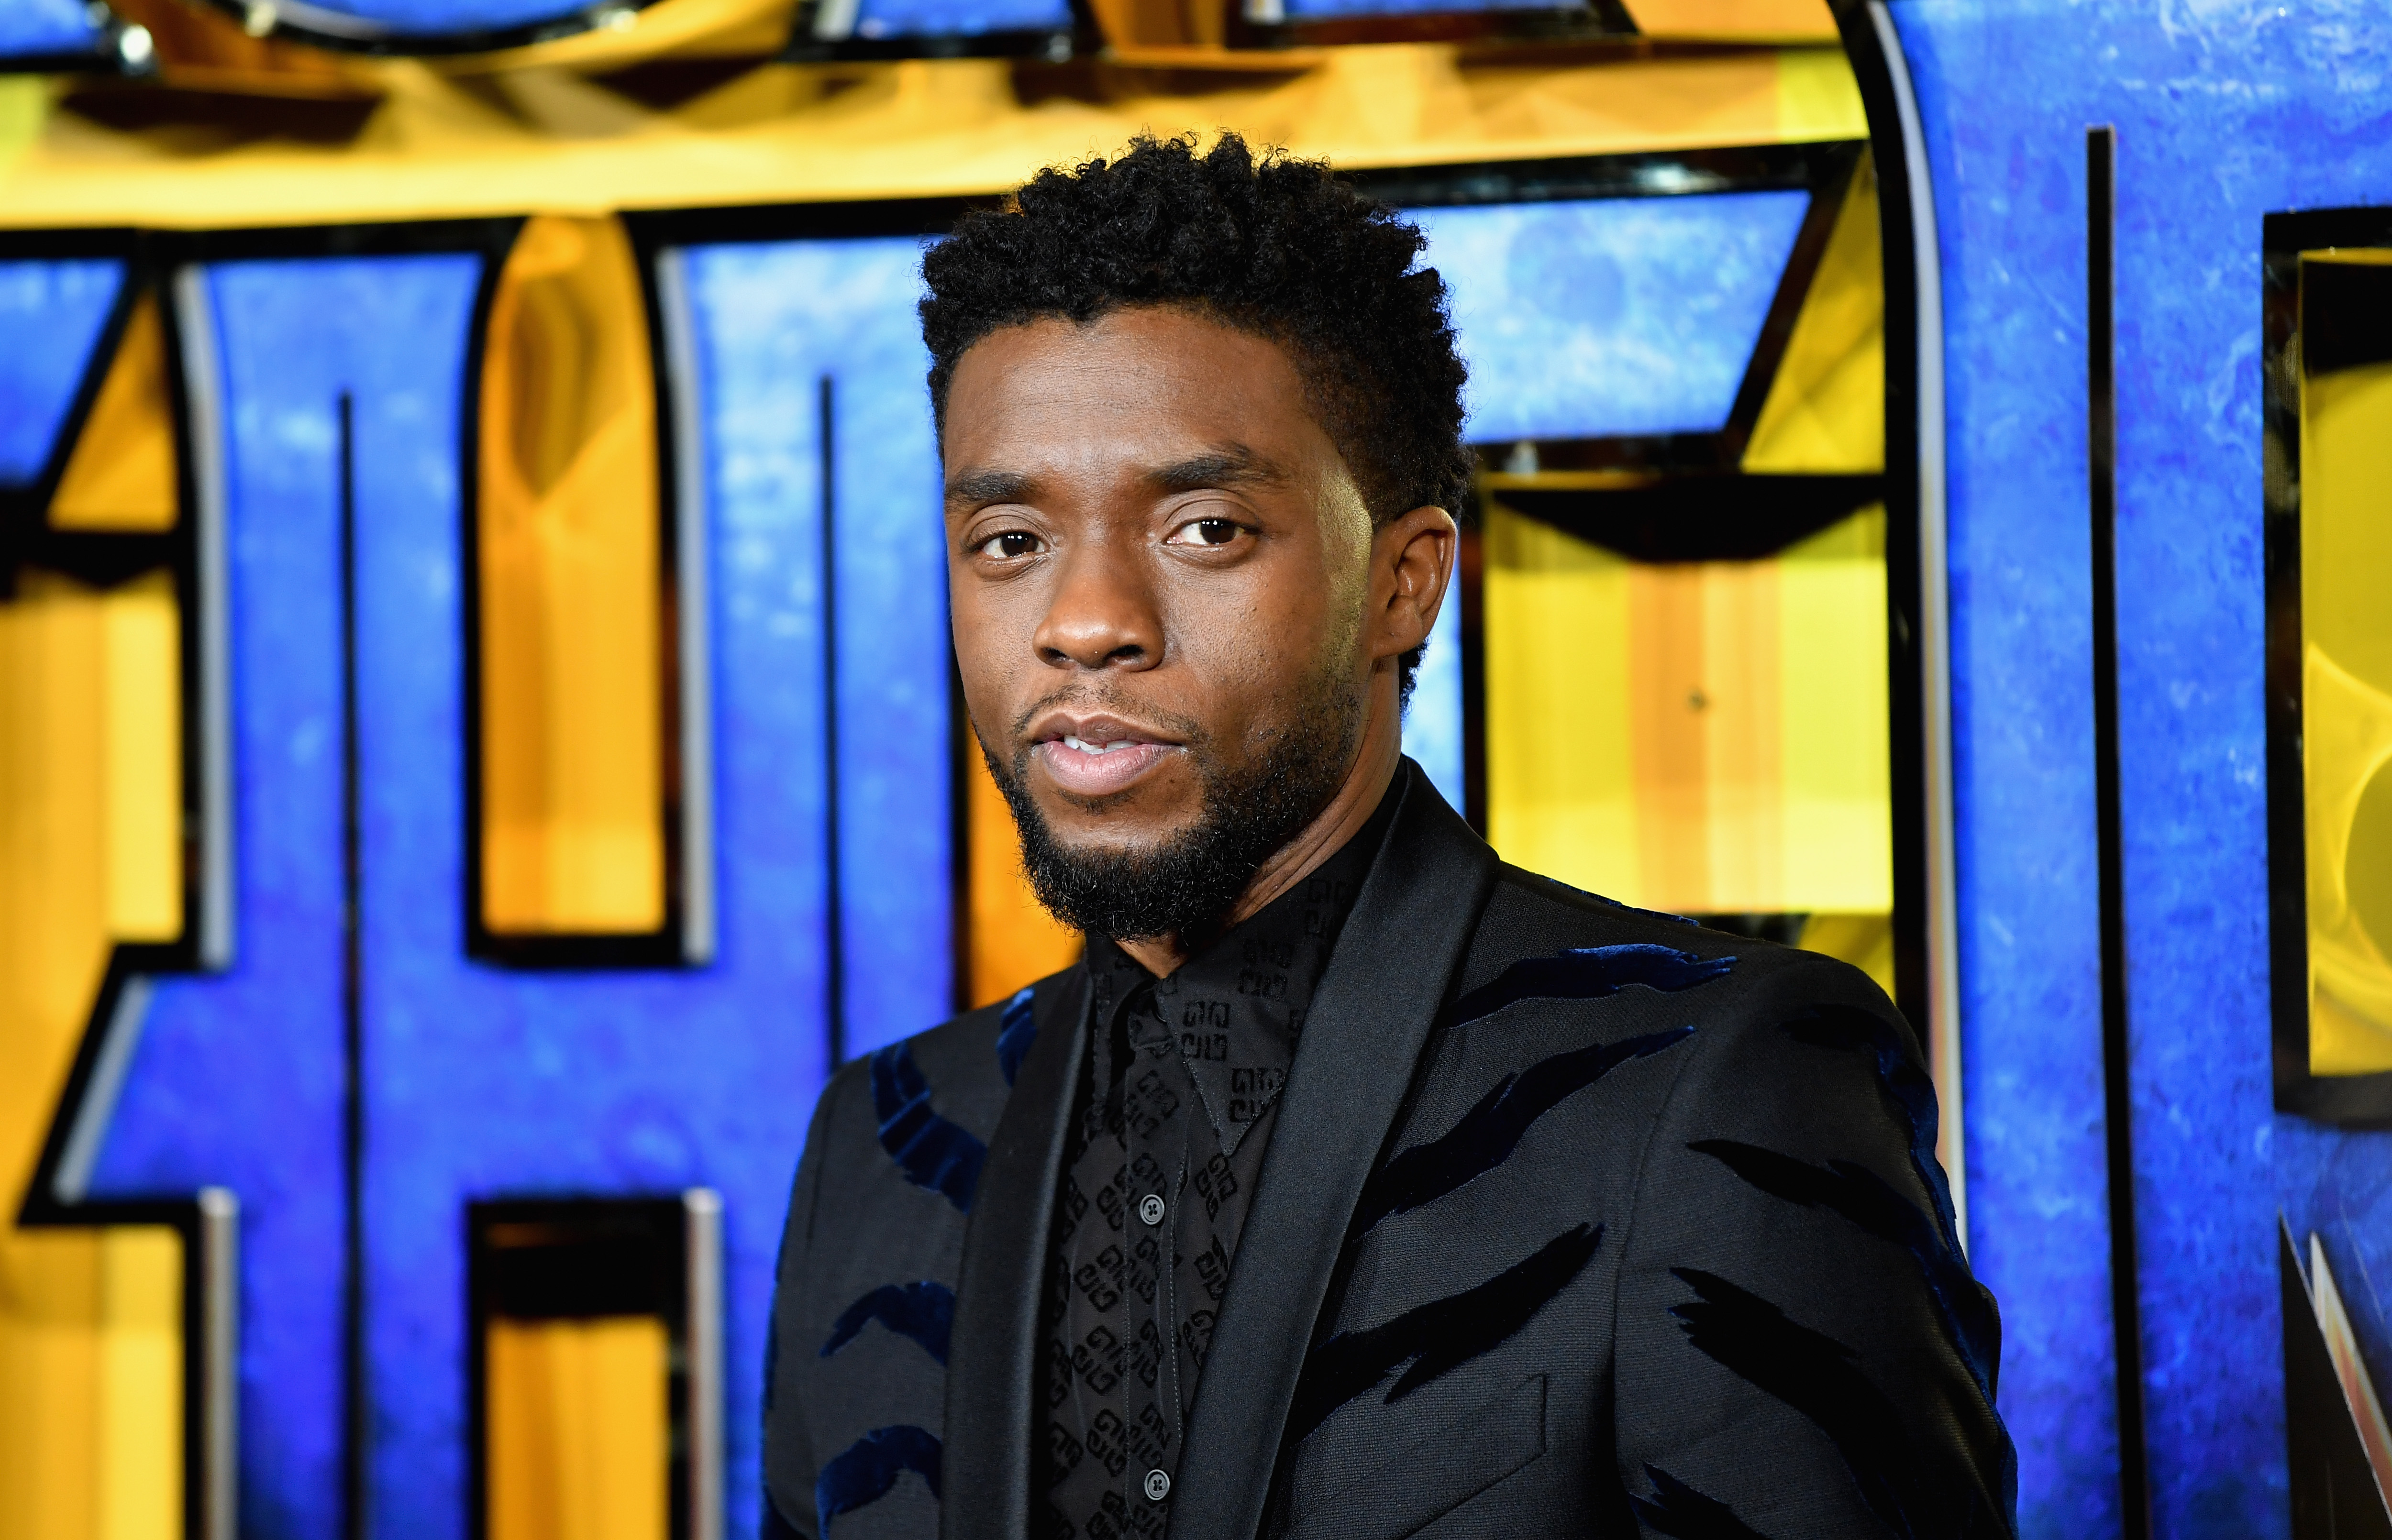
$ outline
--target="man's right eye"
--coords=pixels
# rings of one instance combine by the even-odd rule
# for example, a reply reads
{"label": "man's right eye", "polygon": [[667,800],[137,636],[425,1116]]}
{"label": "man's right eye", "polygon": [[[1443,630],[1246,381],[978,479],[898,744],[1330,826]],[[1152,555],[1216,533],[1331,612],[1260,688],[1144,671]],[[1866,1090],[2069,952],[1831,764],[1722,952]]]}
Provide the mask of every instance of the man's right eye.
{"label": "man's right eye", "polygon": [[1035,553],[1041,545],[1038,537],[1029,532],[1017,530],[1001,533],[991,537],[981,542],[979,549],[983,554],[1002,559],[1013,559]]}

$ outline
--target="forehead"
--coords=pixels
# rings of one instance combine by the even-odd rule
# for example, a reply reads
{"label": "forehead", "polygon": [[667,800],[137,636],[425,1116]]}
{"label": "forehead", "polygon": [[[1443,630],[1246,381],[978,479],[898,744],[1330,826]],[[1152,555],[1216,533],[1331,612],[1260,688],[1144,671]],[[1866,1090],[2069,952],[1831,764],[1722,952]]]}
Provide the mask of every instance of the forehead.
{"label": "forehead", "polygon": [[1306,404],[1302,380],[1285,349],[1269,341],[1183,310],[1152,307],[1114,312],[1085,325],[1054,317],[994,331],[964,353],[952,378],[946,404],[943,446],[950,467],[998,463],[1072,449],[1166,450],[1234,443],[1263,452],[1302,458],[1330,447]]}

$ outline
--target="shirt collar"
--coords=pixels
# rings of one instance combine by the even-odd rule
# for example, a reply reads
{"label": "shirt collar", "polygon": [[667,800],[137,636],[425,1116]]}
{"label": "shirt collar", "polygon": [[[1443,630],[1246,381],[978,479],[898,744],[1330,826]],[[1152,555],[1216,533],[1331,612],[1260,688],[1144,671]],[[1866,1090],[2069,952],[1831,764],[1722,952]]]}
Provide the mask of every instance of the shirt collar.
{"label": "shirt collar", "polygon": [[1108,936],[1087,935],[1086,959],[1098,991],[1098,1018],[1107,1018],[1141,986],[1152,982],[1158,997],[1165,999],[1196,986],[1237,991],[1243,976],[1261,968],[1287,969],[1286,995],[1291,1010],[1290,1039],[1301,1029],[1302,1018],[1384,837],[1398,798],[1392,783],[1369,821],[1342,847],[1300,881],[1253,915],[1215,938],[1173,973],[1158,980]]}

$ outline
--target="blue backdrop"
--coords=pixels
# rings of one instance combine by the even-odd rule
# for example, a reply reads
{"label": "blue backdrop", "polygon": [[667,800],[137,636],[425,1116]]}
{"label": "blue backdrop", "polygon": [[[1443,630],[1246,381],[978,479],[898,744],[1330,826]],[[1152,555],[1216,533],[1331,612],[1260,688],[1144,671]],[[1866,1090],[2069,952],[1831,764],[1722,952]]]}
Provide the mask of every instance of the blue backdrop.
{"label": "blue backdrop", "polygon": [[2288,1535],[2276,1245],[2277,1212],[2321,1235],[2380,1385],[2392,1362],[2382,1286],[2392,1283],[2392,1136],[2333,1130],[2271,1111],[2267,934],[2262,620],[2261,218],[2270,212],[2392,199],[2392,38],[2377,7],[2354,1],[2069,4],[2060,0],[1928,0],[1893,6],[1925,122],[1943,260],[1947,355],[1955,694],[1972,1258],[2005,1308],[2002,1408],[2021,1445],[2022,1514],[2030,1536],[2117,1534],[2094,858],[2086,411],[2084,132],[2097,123],[2117,127],[2118,625],[2138,1279],[2154,1534],[2173,1537]]}
{"label": "blue backdrop", "polygon": [[0,350],[0,487],[24,486],[39,480],[86,371],[93,349],[124,280],[124,263],[112,258],[0,261],[0,333],[10,344]]}
{"label": "blue backdrop", "polygon": [[84,0],[10,0],[0,7],[0,58],[36,58],[94,52],[104,39],[103,27],[97,23]]}
{"label": "blue backdrop", "polygon": [[1430,239],[1426,261],[1438,268],[1452,288],[1452,317],[1469,370],[1467,436],[1475,442],[1712,432],[1725,424],[1810,202],[1807,191],[1781,190],[1407,210]]}

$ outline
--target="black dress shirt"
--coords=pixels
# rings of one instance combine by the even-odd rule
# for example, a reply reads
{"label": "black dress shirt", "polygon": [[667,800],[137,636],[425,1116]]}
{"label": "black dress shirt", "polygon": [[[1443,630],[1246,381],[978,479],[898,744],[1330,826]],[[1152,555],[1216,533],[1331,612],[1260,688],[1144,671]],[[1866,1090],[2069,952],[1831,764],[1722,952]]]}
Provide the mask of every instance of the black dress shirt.
{"label": "black dress shirt", "polygon": [[1302,882],[1160,980],[1106,937],[1088,938],[1092,1035],[1076,1102],[1048,1264],[1042,1371],[1046,1425],[1036,1490],[1044,1491],[1043,1533],[1059,1540],[1102,1540],[1163,1534],[1190,1409],[1307,1007],[1383,835],[1392,796],[1359,834]]}

